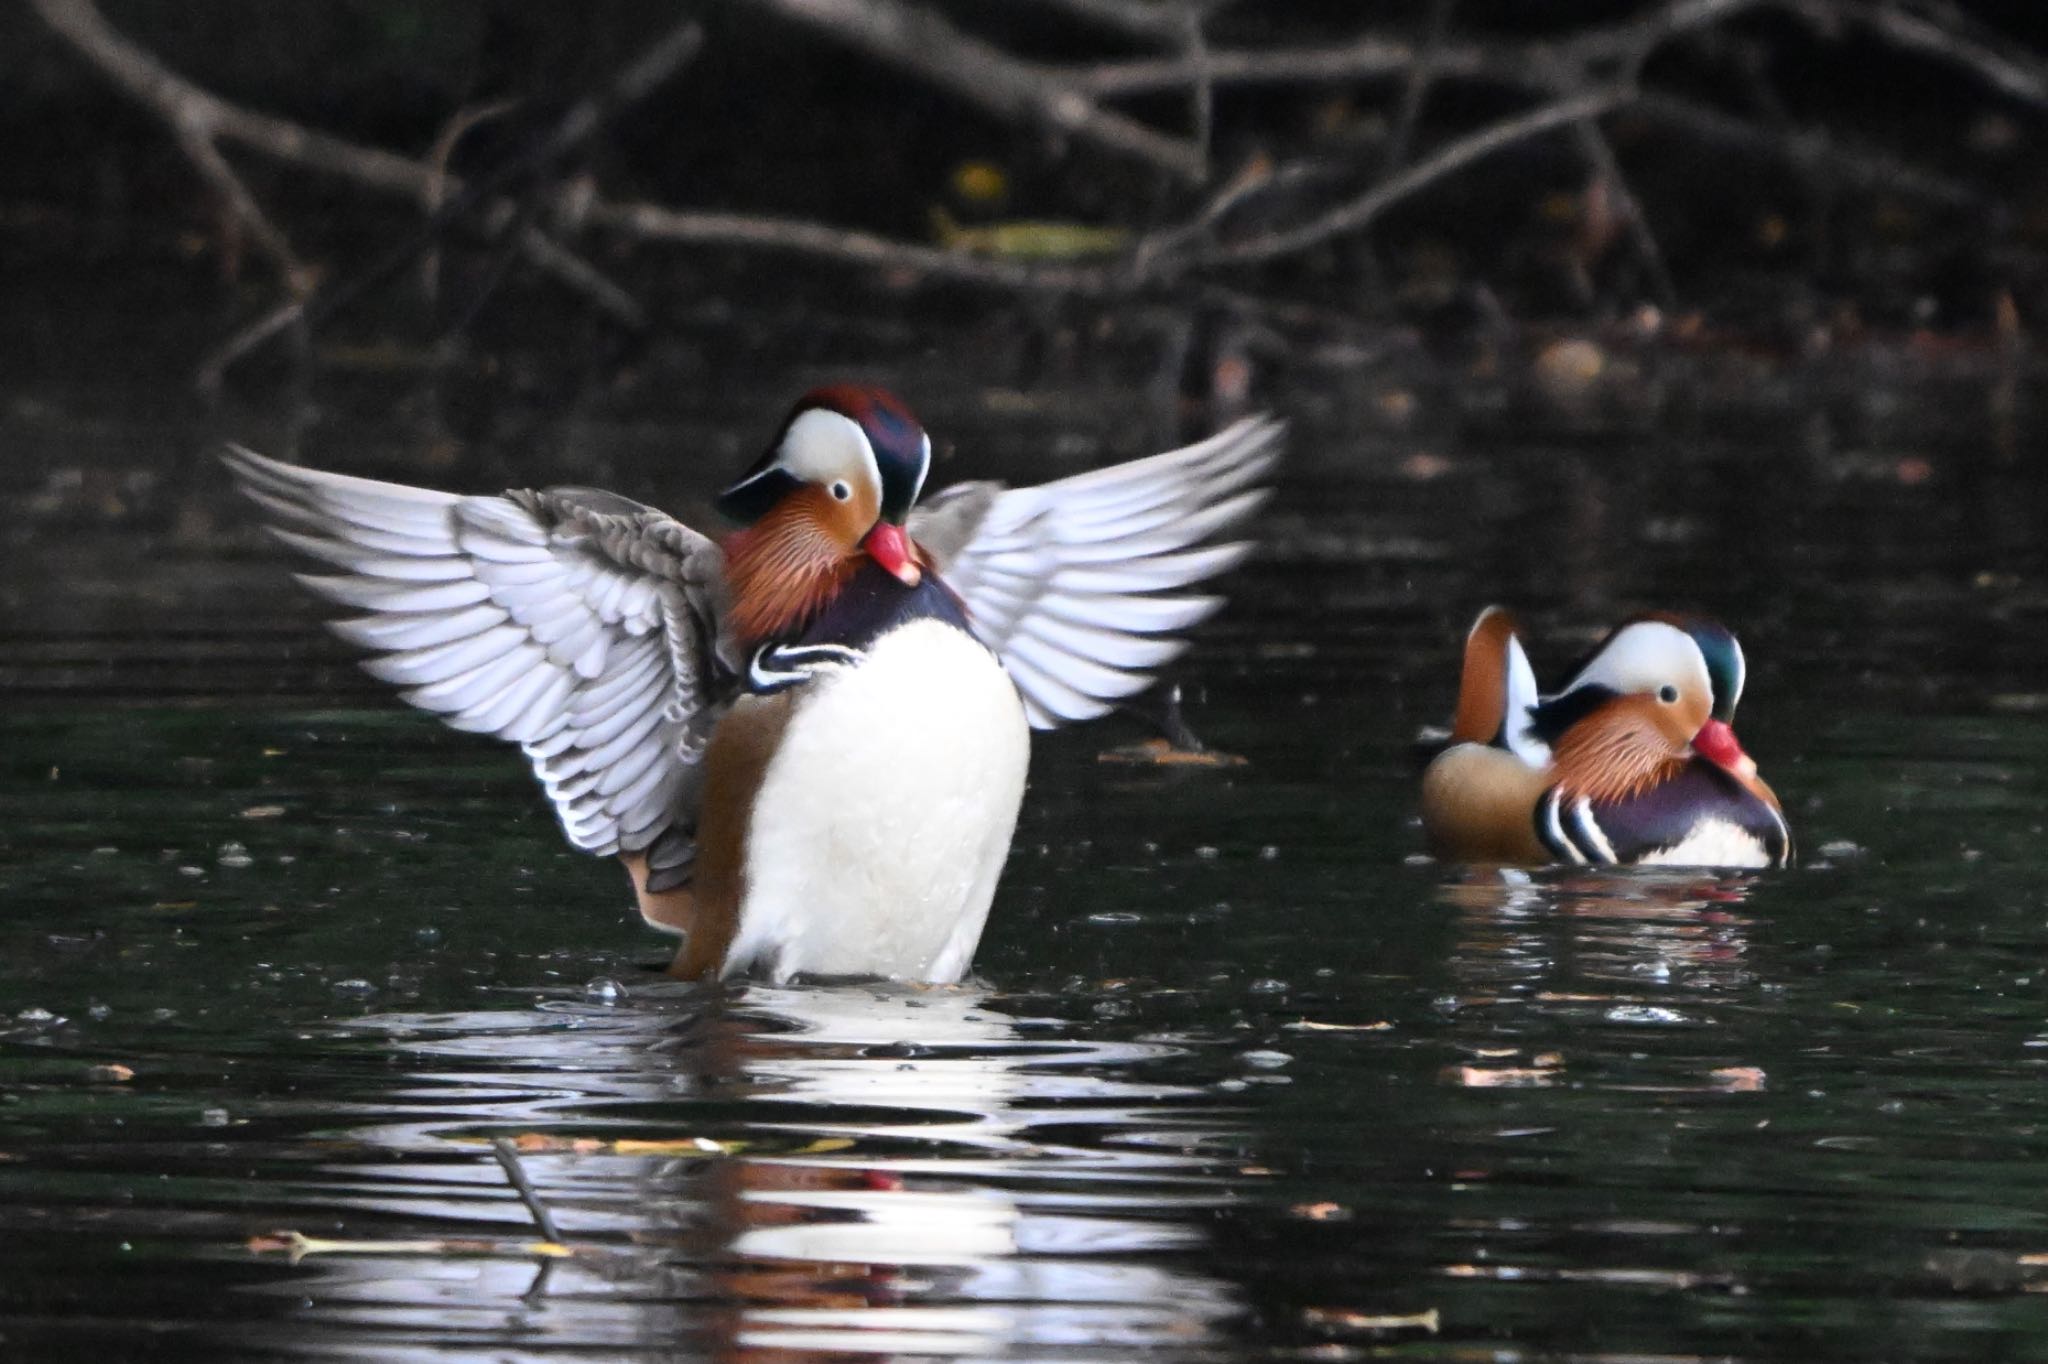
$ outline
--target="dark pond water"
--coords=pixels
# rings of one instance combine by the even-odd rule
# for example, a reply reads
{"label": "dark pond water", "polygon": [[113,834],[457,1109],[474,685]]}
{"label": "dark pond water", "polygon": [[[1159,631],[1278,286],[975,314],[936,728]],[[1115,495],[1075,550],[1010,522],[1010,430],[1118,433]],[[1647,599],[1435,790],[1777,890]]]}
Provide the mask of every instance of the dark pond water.
{"label": "dark pond water", "polygon": [[[2017,1360],[2048,1357],[2048,786],[2048,507],[2031,454],[1999,454],[1970,392],[1850,403],[1782,401],[1660,421],[1655,436],[1522,416],[1402,426],[1386,392],[1298,387],[1295,461],[1265,530],[1273,545],[1182,671],[1196,728],[1247,766],[1165,773],[1097,761],[1142,731],[1122,721],[1040,738],[1020,833],[970,987],[684,989],[643,969],[663,953],[632,916],[616,870],[568,854],[514,756],[400,710],[351,670],[192,452],[211,434],[279,438],[274,416],[195,424],[113,379],[59,396],[17,394],[5,421],[18,468],[0,611],[0,1357],[849,1358],[894,1355],[1076,1359]],[[1738,627],[1753,664],[1741,731],[1793,814],[1802,865],[1765,877],[1475,874],[1424,860],[1412,815],[1418,728],[1448,715],[1463,626],[1490,599],[1523,607],[1542,661],[1561,663],[1617,614],[1648,605],[1707,608]],[[687,507],[760,433],[809,372],[696,384],[707,400],[620,400],[494,457],[410,474],[454,486],[586,478]],[[900,382],[962,454],[953,470],[1078,467],[1163,440],[1172,415],[1122,412],[1111,388],[941,387],[936,359]],[[394,417],[411,380],[368,374],[305,437],[309,460],[392,473],[419,444]],[[489,1142],[508,1136],[571,1252],[550,1258]]]}

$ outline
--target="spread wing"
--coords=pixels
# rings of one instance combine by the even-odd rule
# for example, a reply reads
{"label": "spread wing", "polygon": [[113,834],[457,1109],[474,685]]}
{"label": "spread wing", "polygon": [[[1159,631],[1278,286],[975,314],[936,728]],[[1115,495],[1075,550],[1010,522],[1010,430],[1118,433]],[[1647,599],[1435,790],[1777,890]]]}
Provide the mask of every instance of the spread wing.
{"label": "spread wing", "polygon": [[1195,445],[1034,487],[1010,489],[994,483],[968,483],[935,496],[909,519],[909,532],[965,603],[973,631],[1000,657],[1018,688],[1034,728],[1046,728],[1103,714],[1115,700],[1145,689],[1155,671],[1185,647],[1170,633],[1190,627],[1220,607],[1222,598],[1181,592],[1237,563],[1251,548],[1247,542],[1209,543],[1246,519],[1268,493],[1258,482],[1278,458],[1284,427],[1274,419],[1248,418]]}
{"label": "spread wing", "polygon": [[596,854],[647,851],[653,873],[667,887],[686,881],[691,860],[701,749],[723,700],[713,644],[722,597],[722,558],[715,544],[656,510],[613,494],[568,488],[461,496],[295,467],[232,446],[223,457],[244,492],[263,509],[275,538],[342,571],[299,578],[311,591],[358,613],[332,623],[335,634],[374,652],[361,666],[457,729],[492,734],[521,744],[575,847]]}

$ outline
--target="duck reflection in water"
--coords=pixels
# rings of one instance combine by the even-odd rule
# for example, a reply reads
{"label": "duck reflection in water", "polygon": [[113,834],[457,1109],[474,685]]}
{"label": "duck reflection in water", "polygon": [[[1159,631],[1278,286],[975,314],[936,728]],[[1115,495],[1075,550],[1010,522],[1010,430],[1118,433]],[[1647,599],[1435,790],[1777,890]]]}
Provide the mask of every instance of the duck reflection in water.
{"label": "duck reflection in water", "polygon": [[[1474,1088],[1562,1083],[1575,1035],[1587,1022],[1623,1026],[1711,1025],[1714,1010],[1756,983],[1748,937],[1752,921],[1742,910],[1756,886],[1755,877],[1657,869],[1525,871],[1503,868],[1470,870],[1443,884],[1438,897],[1457,911],[1456,944],[1449,963],[1464,1058],[1444,1069],[1445,1080]],[[1740,1064],[1709,1067],[1689,1089],[1756,1088],[1762,1071]]]}
{"label": "duck reflection in water", "polygon": [[[414,1321],[421,1346],[441,1338],[425,1324],[442,1285],[463,1280],[464,1339],[503,1330],[524,1345],[689,1346],[715,1358],[756,1360],[881,1354],[978,1355],[1083,1342],[1142,1350],[1200,1343],[1240,1308],[1237,1290],[1161,1253],[1203,1250],[1206,1238],[1192,1212],[1228,1198],[1208,1150],[1236,1137],[1209,1092],[1143,1078],[1174,1045],[1077,1038],[1053,1020],[1019,1020],[981,989],[894,987],[685,987],[662,984],[609,1009],[567,1000],[530,1013],[372,1019],[416,1069],[399,1096],[414,1119],[358,1133],[400,1161],[376,1172],[405,1194],[363,1190],[355,1166],[337,1202],[352,1213],[475,1223],[479,1188],[497,1173],[477,1150],[486,1135],[518,1134],[522,1167],[574,1252],[536,1273],[531,1259],[424,1261],[365,1255],[308,1260],[320,1279],[289,1286],[354,1324]],[[526,1221],[507,1188],[490,1211],[501,1223]],[[470,1156],[451,1177],[450,1155]]]}

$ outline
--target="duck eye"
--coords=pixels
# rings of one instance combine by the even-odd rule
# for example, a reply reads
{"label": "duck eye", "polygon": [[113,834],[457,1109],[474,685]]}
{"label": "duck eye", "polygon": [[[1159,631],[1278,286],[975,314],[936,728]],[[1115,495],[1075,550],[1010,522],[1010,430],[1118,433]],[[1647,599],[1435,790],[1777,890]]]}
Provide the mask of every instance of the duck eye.
{"label": "duck eye", "polygon": [[1658,692],[1659,700],[1666,704],[1675,704],[1679,698],[1679,690],[1674,686],[1668,684],[1661,687]]}
{"label": "duck eye", "polygon": [[831,495],[836,499],[843,502],[850,498],[851,492],[849,485],[842,481],[835,481],[830,487]]}

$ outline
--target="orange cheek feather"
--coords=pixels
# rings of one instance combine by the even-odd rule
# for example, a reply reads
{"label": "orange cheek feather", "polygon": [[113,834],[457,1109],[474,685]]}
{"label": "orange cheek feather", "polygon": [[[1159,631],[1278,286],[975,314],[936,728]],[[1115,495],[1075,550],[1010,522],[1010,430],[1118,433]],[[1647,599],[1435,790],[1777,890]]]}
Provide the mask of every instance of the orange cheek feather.
{"label": "orange cheek feather", "polygon": [[824,606],[858,564],[855,543],[840,523],[844,515],[841,506],[820,489],[806,488],[790,495],[753,525],[733,534],[724,542],[727,575],[733,598],[733,626],[739,636],[751,644],[797,627]]}

